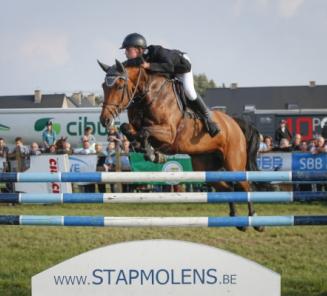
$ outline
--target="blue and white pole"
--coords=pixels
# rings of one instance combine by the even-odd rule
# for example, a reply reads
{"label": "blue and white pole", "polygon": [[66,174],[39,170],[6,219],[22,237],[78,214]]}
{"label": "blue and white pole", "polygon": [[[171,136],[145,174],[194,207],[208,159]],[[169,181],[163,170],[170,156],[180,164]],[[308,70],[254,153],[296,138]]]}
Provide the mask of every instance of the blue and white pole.
{"label": "blue and white pole", "polygon": [[114,217],[92,216],[59,216],[7,215],[0,215],[0,225],[51,226],[63,226],[118,227],[237,227],[260,226],[301,226],[308,225],[312,226],[327,225],[327,216],[261,216],[215,217]]}
{"label": "blue and white pole", "polygon": [[304,181],[318,181],[327,182],[327,171],[272,171],[274,172],[264,171],[232,172],[220,171],[218,172],[210,171],[208,172],[101,172],[79,173],[68,172],[58,173],[0,173],[0,182],[83,182],[106,183],[124,183],[139,182],[143,183],[156,182],[216,182],[220,181],[235,182],[245,181],[264,182],[268,182],[277,181],[281,182]]}
{"label": "blue and white pole", "polygon": [[161,192],[139,193],[65,193],[61,194],[43,193],[4,193],[0,194],[0,203],[40,204],[82,203],[169,203],[225,203],[229,202],[244,203],[248,202],[263,203],[279,203],[296,202],[319,201],[327,201],[327,192],[296,192],[208,192],[184,192],[180,193],[176,192]]}

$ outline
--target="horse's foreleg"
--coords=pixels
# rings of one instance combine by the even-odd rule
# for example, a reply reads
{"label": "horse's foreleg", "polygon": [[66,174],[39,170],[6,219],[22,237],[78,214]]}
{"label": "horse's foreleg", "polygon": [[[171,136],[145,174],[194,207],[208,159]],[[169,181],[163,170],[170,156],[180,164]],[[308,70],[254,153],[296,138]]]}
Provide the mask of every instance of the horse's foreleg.
{"label": "horse's foreleg", "polygon": [[142,152],[144,151],[144,148],[142,147],[142,143],[141,143],[139,134],[135,128],[134,127],[134,126],[128,123],[124,123],[120,126],[120,130],[126,138],[130,141],[132,146],[135,150],[135,151]]}
{"label": "horse's foreleg", "polygon": [[155,155],[154,150],[149,141],[149,137],[151,136],[147,128],[145,128],[140,132],[141,145],[144,149],[144,157],[145,159],[153,162],[154,160],[155,162]]}
{"label": "horse's foreleg", "polygon": [[154,147],[159,147],[159,150],[168,148],[168,150],[171,150],[175,138],[175,134],[172,130],[170,126],[162,125],[152,125],[146,127],[142,129],[141,134],[142,144],[145,150],[145,155],[146,159],[153,161],[160,161],[160,155],[153,148],[150,142],[155,142],[157,145]]}
{"label": "horse's foreleg", "polygon": [[120,127],[120,131],[125,135],[130,142],[136,140],[137,136],[137,132],[135,128],[131,124],[127,123],[123,123]]}
{"label": "horse's foreleg", "polygon": [[164,125],[153,125],[145,127],[143,130],[146,133],[158,143],[159,143],[163,146],[172,146],[175,140],[176,136],[176,131],[171,126],[162,124]]}
{"label": "horse's foreleg", "polygon": [[123,123],[120,127],[121,132],[125,135],[130,142],[136,142],[137,144],[137,149],[142,152],[145,153],[145,159],[147,160],[154,161],[156,160],[156,156],[152,147],[149,141],[149,137],[151,136],[151,131],[152,130],[147,127],[143,128],[141,131],[137,131],[134,127],[134,126],[128,123]]}

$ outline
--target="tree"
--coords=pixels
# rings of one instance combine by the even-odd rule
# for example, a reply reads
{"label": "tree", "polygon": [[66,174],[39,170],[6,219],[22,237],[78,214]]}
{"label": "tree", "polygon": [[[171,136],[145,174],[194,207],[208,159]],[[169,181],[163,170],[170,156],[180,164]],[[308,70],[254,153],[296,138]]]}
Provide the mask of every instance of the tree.
{"label": "tree", "polygon": [[197,92],[200,96],[204,96],[205,93],[208,88],[213,88],[217,87],[214,81],[213,80],[209,80],[205,74],[203,73],[196,75],[195,73],[194,78],[194,85]]}

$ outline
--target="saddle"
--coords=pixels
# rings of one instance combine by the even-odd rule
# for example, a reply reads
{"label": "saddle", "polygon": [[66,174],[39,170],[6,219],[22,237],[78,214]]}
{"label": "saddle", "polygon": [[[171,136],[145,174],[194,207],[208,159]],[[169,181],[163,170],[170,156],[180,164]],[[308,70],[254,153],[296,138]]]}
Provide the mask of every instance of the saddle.
{"label": "saddle", "polygon": [[183,83],[179,80],[175,78],[176,79],[172,79],[174,93],[176,98],[177,104],[184,117],[192,118],[194,119],[198,119],[199,115],[190,107],[189,101],[185,93],[184,86],[183,88]]}

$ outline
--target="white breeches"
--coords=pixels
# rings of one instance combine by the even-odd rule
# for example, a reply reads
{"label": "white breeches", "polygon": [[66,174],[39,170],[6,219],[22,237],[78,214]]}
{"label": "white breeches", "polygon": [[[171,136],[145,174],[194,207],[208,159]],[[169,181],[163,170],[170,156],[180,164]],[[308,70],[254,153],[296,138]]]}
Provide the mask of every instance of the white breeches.
{"label": "white breeches", "polygon": [[[197,99],[197,94],[194,87],[193,73],[191,69],[191,71],[183,74],[177,74],[176,76],[183,84],[183,88],[184,86],[185,93],[188,99],[192,101]],[[189,57],[185,54],[182,56],[189,61],[190,61]]]}

